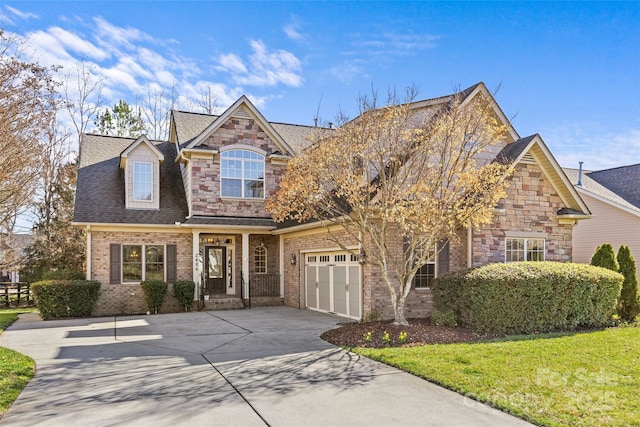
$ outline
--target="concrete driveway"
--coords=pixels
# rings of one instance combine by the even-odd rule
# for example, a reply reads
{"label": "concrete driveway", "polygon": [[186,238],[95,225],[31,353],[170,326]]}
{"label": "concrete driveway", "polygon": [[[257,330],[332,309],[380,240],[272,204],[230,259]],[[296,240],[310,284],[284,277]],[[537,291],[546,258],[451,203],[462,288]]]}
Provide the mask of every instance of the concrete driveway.
{"label": "concrete driveway", "polygon": [[408,374],[335,347],[321,340],[318,335],[344,321],[338,317],[283,307],[243,310],[33,322],[23,317],[0,336],[0,344],[35,358],[37,366],[36,375],[0,422],[4,426],[117,426],[121,425],[188,426],[356,426],[399,425],[468,426],[529,425],[524,422]]}

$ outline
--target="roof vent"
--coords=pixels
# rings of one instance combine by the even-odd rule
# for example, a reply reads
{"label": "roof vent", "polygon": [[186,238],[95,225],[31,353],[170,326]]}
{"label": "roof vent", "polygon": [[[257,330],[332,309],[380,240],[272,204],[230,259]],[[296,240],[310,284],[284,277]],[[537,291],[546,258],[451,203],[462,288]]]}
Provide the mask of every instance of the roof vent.
{"label": "roof vent", "polygon": [[578,186],[582,186],[581,177],[582,179],[582,173],[583,161],[579,161],[578,181],[577,184]]}
{"label": "roof vent", "polygon": [[523,155],[520,161],[523,163],[530,164],[536,164],[535,159],[531,153],[529,152],[527,152],[527,153]]}
{"label": "roof vent", "polygon": [[241,107],[237,109],[233,114],[234,117],[241,118],[249,119],[252,117],[251,116],[248,110],[244,107]]}

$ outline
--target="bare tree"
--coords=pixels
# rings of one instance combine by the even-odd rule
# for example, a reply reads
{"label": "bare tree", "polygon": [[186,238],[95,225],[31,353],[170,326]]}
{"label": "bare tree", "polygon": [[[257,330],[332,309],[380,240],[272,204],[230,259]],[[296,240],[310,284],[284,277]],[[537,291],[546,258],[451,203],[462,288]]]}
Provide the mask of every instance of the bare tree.
{"label": "bare tree", "polygon": [[412,103],[416,90],[410,89],[402,100],[392,91],[385,106],[378,107],[375,91],[372,97],[360,97],[360,115],[351,122],[342,117],[337,129],[316,128],[312,146],[290,161],[277,193],[266,201],[277,222],[289,219],[301,221],[317,220],[326,227],[330,237],[338,246],[353,253],[346,245],[356,242],[366,256],[367,263],[376,267],[389,290],[396,323],[406,324],[404,305],[416,272],[437,255],[438,242],[446,238],[456,240],[462,229],[488,223],[495,205],[504,195],[505,180],[510,170],[507,166],[487,160],[503,140],[507,128],[498,121],[492,108],[490,95],[480,92],[471,103],[464,103],[460,94],[430,107],[418,108]]}
{"label": "bare tree", "polygon": [[147,124],[146,128],[151,138],[158,140],[164,140],[168,137],[170,114],[176,103],[176,93],[174,86],[168,95],[164,90],[150,87],[146,97],[143,102],[143,114]]}
{"label": "bare tree", "polygon": [[103,86],[102,83],[104,79],[95,75],[95,67],[83,61],[76,63],[75,71],[65,75],[63,87],[65,106],[69,114],[76,131],[79,146],[82,136],[87,130],[88,124],[94,120],[99,110],[104,105],[104,99],[102,95]]}
{"label": "bare tree", "polygon": [[217,104],[217,100],[213,94],[211,86],[207,85],[205,93],[201,94],[201,98],[198,102],[198,106],[207,114],[211,115],[214,114],[218,106]]}
{"label": "bare tree", "polygon": [[41,168],[41,161],[43,153],[42,136],[48,127],[54,115],[56,100],[56,83],[52,76],[55,69],[45,68],[25,58],[21,50],[22,44],[17,40],[8,36],[0,29],[0,215],[0,230],[9,228],[13,224],[18,213],[32,201]]}

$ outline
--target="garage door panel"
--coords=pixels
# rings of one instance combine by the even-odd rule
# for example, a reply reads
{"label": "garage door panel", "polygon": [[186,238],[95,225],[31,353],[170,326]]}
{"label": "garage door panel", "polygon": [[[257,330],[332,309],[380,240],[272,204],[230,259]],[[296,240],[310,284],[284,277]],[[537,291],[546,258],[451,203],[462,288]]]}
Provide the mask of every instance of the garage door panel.
{"label": "garage door panel", "polygon": [[330,270],[330,266],[318,266],[318,308],[326,311],[330,311]]}
{"label": "garage door panel", "polygon": [[361,295],[360,280],[360,266],[351,266],[347,269],[349,269],[349,316],[360,318],[361,317],[360,308],[361,307],[360,300]]}
{"label": "garage door panel", "polygon": [[318,309],[318,304],[316,294],[316,266],[306,266],[305,269],[305,275],[306,279],[305,283],[306,295],[306,306],[308,307]]}
{"label": "garage door panel", "polygon": [[347,267],[343,266],[337,266],[333,268],[333,287],[334,309],[335,314],[348,315],[347,310],[347,282],[346,284]]}

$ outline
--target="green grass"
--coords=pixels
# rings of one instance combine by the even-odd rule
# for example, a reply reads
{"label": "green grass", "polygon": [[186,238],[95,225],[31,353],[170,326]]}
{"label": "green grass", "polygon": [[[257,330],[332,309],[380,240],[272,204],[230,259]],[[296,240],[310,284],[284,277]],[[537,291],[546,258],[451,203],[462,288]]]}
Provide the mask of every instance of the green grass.
{"label": "green grass", "polygon": [[525,337],[485,343],[434,345],[404,348],[388,348],[384,349],[362,348],[353,349],[358,353],[399,368],[540,425],[559,426],[640,426],[640,327],[623,327],[594,332],[574,334],[557,334]]}
{"label": "green grass", "polygon": [[[35,363],[31,358],[9,349],[0,346],[0,418],[6,412],[35,373]],[[0,309],[0,334],[18,318],[18,314],[25,312],[33,312],[38,310],[31,308],[16,308],[12,309]]]}

